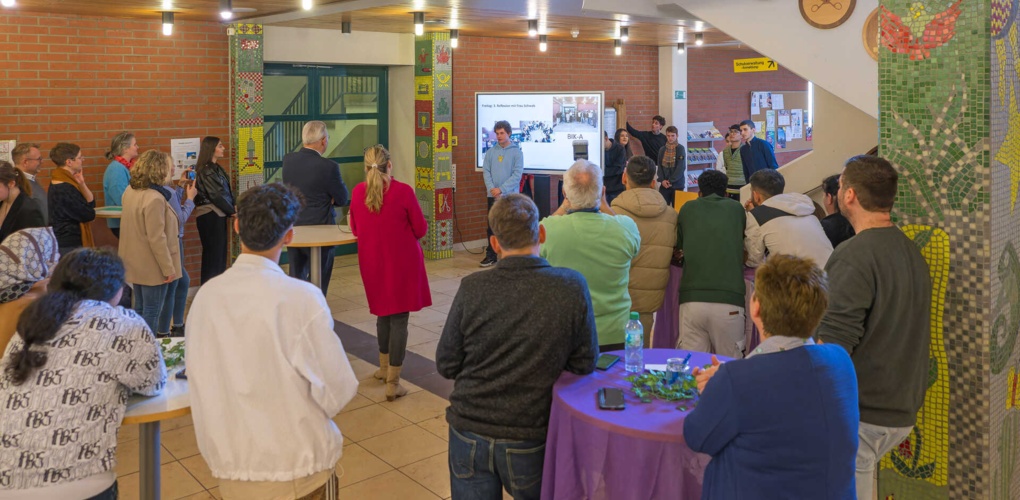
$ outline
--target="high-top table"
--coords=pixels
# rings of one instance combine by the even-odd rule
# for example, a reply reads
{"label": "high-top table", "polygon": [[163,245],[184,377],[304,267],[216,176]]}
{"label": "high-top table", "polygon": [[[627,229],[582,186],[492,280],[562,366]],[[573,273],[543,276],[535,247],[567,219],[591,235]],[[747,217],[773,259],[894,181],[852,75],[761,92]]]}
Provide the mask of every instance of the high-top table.
{"label": "high-top table", "polygon": [[139,424],[140,454],[139,470],[140,480],[140,499],[145,500],[160,500],[160,421],[191,414],[190,399],[187,380],[176,378],[177,373],[184,369],[183,365],[179,365],[169,371],[166,385],[160,395],[150,397],[134,395],[129,400],[122,424]]}
{"label": "high-top table", "polygon": [[[555,384],[546,444],[541,499],[546,500],[582,498],[593,500],[698,499],[701,495],[704,471],[710,460],[710,456],[692,451],[683,440],[683,420],[696,405],[696,399],[679,402],[654,401],[643,404],[631,391],[631,383],[625,380],[624,351],[615,351],[621,359],[608,370],[582,376],[564,372]],[[596,393],[602,386],[624,389],[626,409],[617,411],[598,409]],[[665,364],[668,358],[685,357],[689,351],[666,349],[644,349],[644,364]],[[710,354],[693,352],[689,364],[694,367],[710,364]]]}
{"label": "high-top table", "polygon": [[121,218],[122,214],[122,206],[105,206],[103,207],[97,207],[95,210],[96,218],[105,219],[117,219]]}
{"label": "high-top table", "polygon": [[[329,224],[324,225],[294,226],[294,240],[286,246],[290,248],[316,248],[354,244],[358,240],[352,233],[350,227]],[[321,288],[321,270],[322,262],[321,253],[317,251],[311,251],[309,264],[310,268],[310,279],[311,283]]]}

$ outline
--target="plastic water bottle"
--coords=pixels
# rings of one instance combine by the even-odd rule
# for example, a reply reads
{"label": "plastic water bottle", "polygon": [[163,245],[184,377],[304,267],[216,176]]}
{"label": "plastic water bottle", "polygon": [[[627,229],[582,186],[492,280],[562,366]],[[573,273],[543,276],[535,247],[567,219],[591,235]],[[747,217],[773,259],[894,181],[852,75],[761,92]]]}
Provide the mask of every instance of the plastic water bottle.
{"label": "plastic water bottle", "polygon": [[639,320],[639,313],[631,311],[629,320],[625,328],[625,368],[627,372],[640,373],[644,371],[643,354],[643,326]]}

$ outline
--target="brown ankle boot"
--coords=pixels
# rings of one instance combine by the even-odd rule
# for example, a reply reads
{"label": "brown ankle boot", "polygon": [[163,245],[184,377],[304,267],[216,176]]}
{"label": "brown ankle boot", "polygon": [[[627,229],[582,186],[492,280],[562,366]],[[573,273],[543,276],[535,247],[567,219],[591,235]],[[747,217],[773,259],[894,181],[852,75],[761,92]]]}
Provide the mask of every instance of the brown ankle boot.
{"label": "brown ankle boot", "polygon": [[386,397],[388,401],[393,401],[397,398],[407,394],[407,390],[400,385],[400,375],[402,367],[390,365],[387,370],[386,385]]}
{"label": "brown ankle boot", "polygon": [[380,367],[373,375],[373,377],[380,380],[385,382],[387,375],[387,370],[389,366],[389,354],[379,353],[379,363]]}

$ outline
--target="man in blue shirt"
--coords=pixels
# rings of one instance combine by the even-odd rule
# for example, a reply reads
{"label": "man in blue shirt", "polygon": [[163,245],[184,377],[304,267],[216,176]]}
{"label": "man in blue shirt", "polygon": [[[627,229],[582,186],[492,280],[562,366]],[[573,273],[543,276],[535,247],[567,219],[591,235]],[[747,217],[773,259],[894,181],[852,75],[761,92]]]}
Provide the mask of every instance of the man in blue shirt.
{"label": "man in blue shirt", "polygon": [[741,136],[745,143],[740,149],[740,153],[745,179],[749,180],[754,173],[760,170],[767,169],[779,169],[775,156],[773,148],[767,141],[760,139],[755,136],[756,132],[754,122],[750,120],[745,120],[740,123],[740,130]]}
{"label": "man in blue shirt", "polygon": [[[502,196],[520,192],[520,183],[523,172],[523,154],[518,145],[510,140],[512,129],[508,121],[502,120],[495,123],[494,128],[498,143],[487,150],[483,160],[483,179],[487,193],[488,209],[490,210],[496,200]],[[496,263],[497,259],[496,251],[488,244],[485,257],[480,263],[480,267],[489,267]],[[493,235],[491,226],[487,226],[487,242]]]}

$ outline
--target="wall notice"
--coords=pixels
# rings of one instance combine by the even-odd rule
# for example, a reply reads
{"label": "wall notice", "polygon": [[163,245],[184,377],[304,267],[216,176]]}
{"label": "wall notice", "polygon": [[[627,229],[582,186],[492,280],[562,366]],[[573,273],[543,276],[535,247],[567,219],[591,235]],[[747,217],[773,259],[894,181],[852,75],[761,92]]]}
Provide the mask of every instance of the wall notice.
{"label": "wall notice", "polygon": [[762,57],[758,58],[734,59],[734,72],[737,73],[752,72],[777,71],[778,67],[774,60],[766,57]]}

